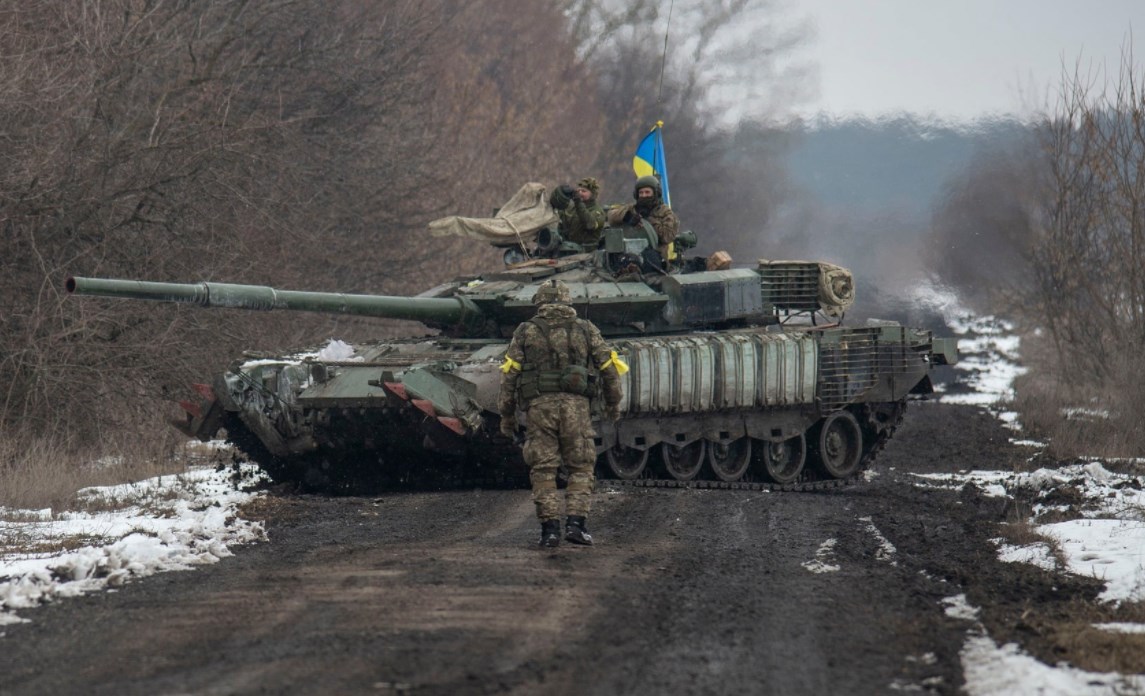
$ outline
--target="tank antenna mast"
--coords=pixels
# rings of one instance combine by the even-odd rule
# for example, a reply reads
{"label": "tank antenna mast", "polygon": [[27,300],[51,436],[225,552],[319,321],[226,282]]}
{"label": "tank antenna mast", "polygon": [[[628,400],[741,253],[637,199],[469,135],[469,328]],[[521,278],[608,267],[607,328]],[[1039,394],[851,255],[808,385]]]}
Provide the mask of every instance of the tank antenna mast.
{"label": "tank antenna mast", "polygon": [[659,87],[658,103],[662,102],[663,85],[666,61],[666,57],[670,24],[672,12],[674,5],[674,0],[670,4],[669,12],[665,32],[664,46],[663,50],[661,71]]}

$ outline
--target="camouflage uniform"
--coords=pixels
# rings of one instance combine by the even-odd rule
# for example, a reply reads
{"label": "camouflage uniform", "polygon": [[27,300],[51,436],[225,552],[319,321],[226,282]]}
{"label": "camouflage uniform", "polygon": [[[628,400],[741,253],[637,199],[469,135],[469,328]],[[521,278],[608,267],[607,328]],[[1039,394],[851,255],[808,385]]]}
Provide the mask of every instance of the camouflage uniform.
{"label": "camouflage uniform", "polygon": [[680,226],[679,219],[669,206],[663,202],[659,181],[653,177],[640,177],[634,188],[634,198],[636,198],[636,191],[643,187],[653,188],[654,196],[649,199],[638,199],[632,204],[611,206],[606,217],[608,224],[619,225],[630,219],[644,218],[651,224],[659,239],[658,251],[665,260],[669,260],[669,247],[676,239]]}
{"label": "camouflage uniform", "polygon": [[566,240],[590,247],[595,248],[605,225],[606,217],[605,212],[597,201],[600,185],[594,177],[586,177],[577,182],[577,186],[590,190],[593,196],[586,202],[574,193],[571,197],[560,187],[554,190],[550,197],[550,203],[557,212],[559,220],[559,230],[562,237]]}
{"label": "camouflage uniform", "polygon": [[[577,317],[574,309],[567,304],[568,290],[556,280],[552,285],[546,284],[537,294],[541,304],[534,319],[521,324],[514,333],[504,364],[499,403],[503,433],[510,434],[515,426],[518,405],[526,411],[527,428],[523,455],[529,470],[537,516],[544,530],[546,523],[556,523],[559,530],[560,498],[556,485],[557,470],[563,462],[568,472],[566,510],[571,525],[576,517],[582,526],[590,508],[590,495],[593,489],[595,456],[587,375],[598,374],[602,385],[607,417],[616,421],[621,394],[619,358],[606,345],[598,329],[590,322]],[[569,367],[580,368],[568,384],[557,384],[555,377],[570,374]],[[555,296],[558,285],[564,299],[548,299],[542,295],[551,287]],[[573,391],[558,391],[571,386]]]}

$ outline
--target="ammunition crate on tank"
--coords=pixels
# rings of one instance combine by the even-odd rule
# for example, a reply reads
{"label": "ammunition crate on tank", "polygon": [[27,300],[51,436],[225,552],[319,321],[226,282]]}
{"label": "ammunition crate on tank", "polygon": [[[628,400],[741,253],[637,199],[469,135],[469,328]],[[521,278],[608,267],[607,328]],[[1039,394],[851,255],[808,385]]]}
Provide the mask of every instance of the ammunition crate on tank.
{"label": "ammunition crate on tank", "polygon": [[624,341],[617,343],[631,369],[625,376],[623,412],[644,415],[699,414],[723,410],[791,407],[813,403],[816,391],[818,356],[816,342],[812,337],[758,332],[743,332],[684,337]]}

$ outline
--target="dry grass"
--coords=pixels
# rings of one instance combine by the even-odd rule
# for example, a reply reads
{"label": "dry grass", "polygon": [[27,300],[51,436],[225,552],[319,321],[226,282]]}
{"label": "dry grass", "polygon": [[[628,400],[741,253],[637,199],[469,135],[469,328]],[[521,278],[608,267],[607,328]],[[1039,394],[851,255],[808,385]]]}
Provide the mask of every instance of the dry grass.
{"label": "dry grass", "polygon": [[1094,378],[1069,383],[1052,344],[1043,336],[1027,335],[1022,337],[1022,360],[1030,371],[1015,380],[1016,397],[1013,406],[1020,414],[1022,424],[1031,436],[1049,441],[1045,456],[1058,460],[1069,460],[1082,457],[1123,458],[1145,458],[1145,419],[1140,418],[1140,403],[1145,393],[1145,372],[1125,357],[1113,372],[1119,377],[1101,384]]}
{"label": "dry grass", "polygon": [[1060,651],[1070,663],[1085,670],[1097,672],[1118,672],[1124,674],[1145,674],[1145,633],[1120,633],[1097,628],[1094,624],[1113,623],[1145,623],[1145,603],[1124,603],[1119,606],[1077,602],[1070,605],[1046,627],[1051,630]]}
{"label": "dry grass", "polygon": [[20,515],[20,510],[71,509],[95,503],[84,502],[75,494],[81,489],[93,486],[104,486],[138,481],[156,476],[182,473],[197,458],[197,454],[182,447],[180,442],[164,432],[151,437],[134,437],[102,442],[99,450],[75,450],[65,439],[17,433],[0,441],[0,507],[9,508],[9,512],[2,513],[7,520]]}

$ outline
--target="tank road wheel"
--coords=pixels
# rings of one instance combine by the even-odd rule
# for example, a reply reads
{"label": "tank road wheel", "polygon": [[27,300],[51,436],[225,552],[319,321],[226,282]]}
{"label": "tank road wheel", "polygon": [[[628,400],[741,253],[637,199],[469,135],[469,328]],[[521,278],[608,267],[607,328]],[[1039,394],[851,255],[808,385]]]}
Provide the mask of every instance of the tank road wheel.
{"label": "tank road wheel", "polygon": [[719,480],[728,482],[737,481],[741,478],[747,470],[751,462],[752,446],[750,438],[744,437],[725,444],[713,442],[707,443],[707,453],[708,461],[713,472]]}
{"label": "tank road wheel", "polygon": [[628,447],[621,444],[617,444],[605,451],[604,455],[608,470],[615,477],[622,480],[632,480],[640,478],[646,467],[648,459],[648,451]]}
{"label": "tank road wheel", "polygon": [[662,458],[667,472],[675,479],[681,481],[689,481],[694,479],[702,467],[705,456],[705,440],[699,439],[688,445],[678,446],[662,442],[661,449]]}
{"label": "tank road wheel", "polygon": [[816,452],[815,463],[820,472],[832,478],[840,479],[849,477],[858,471],[862,460],[862,435],[860,426],[854,416],[849,411],[843,410],[828,416],[818,428],[815,443]]}
{"label": "tank road wheel", "polygon": [[757,459],[767,480],[780,484],[794,483],[802,472],[806,458],[806,439],[803,433],[796,436],[780,442],[762,441],[757,441],[756,445],[758,452]]}

